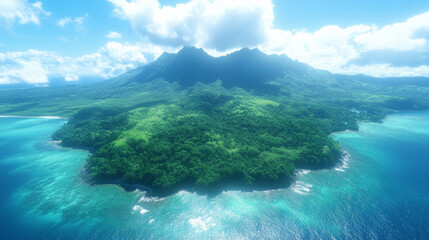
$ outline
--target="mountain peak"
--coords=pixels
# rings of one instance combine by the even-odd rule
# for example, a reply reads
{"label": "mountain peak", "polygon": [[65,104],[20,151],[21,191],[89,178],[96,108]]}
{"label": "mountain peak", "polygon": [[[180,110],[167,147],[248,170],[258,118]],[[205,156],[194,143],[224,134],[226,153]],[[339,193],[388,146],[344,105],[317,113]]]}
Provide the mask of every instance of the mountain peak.
{"label": "mountain peak", "polygon": [[234,53],[241,53],[250,54],[248,53],[255,54],[265,54],[262,52],[257,48],[250,49],[248,48],[244,48]]}
{"label": "mountain peak", "polygon": [[200,55],[209,56],[202,48],[198,48],[193,46],[185,46],[176,54],[179,55],[188,55],[186,56],[193,55]]}
{"label": "mountain peak", "polygon": [[240,50],[229,54],[227,56],[235,58],[242,58],[243,62],[244,61],[251,59],[262,59],[267,56],[266,54],[262,52],[257,48],[252,49],[246,48],[244,48]]}
{"label": "mountain peak", "polygon": [[174,57],[175,54],[166,52],[164,52],[155,60],[158,62],[166,61],[166,60],[171,58]]}

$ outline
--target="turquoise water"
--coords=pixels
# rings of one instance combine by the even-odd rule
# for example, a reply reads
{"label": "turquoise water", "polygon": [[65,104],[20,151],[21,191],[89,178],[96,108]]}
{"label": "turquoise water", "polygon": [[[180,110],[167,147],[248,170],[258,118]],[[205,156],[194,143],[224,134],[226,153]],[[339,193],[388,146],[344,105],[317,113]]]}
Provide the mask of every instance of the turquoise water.
{"label": "turquoise water", "polygon": [[50,134],[64,124],[65,120],[44,119],[0,118],[0,239],[137,239],[295,239],[333,238],[340,239],[429,239],[429,111],[392,114],[382,124],[372,123],[361,123],[359,132],[347,132],[337,133],[333,137],[340,142],[345,154],[341,162],[333,169],[313,171],[297,171],[294,183],[287,189],[243,193],[235,191],[223,193],[212,198],[183,191],[166,198],[152,198],[139,191],[126,192],[116,185],[89,186],[82,178],[81,170],[88,155],[86,151],[62,148],[50,140]]}

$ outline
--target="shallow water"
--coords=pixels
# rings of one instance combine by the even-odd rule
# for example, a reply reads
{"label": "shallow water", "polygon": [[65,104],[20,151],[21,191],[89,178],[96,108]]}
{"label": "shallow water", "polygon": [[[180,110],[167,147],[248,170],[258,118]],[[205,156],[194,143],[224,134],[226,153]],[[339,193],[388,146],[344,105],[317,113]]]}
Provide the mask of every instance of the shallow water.
{"label": "shallow water", "polygon": [[344,158],[335,168],[316,171],[301,170],[296,173],[295,182],[287,189],[243,193],[235,191],[223,193],[213,198],[182,191],[167,198],[150,198],[140,191],[126,192],[114,185],[90,186],[81,179],[80,172],[89,154],[85,151],[62,148],[50,140],[50,134],[66,122],[60,119],[0,118],[0,239],[88,239],[208,239],[277,239],[281,238],[296,239],[305,238],[368,239],[373,238],[386,239],[429,239],[429,111],[392,114],[382,124],[372,123],[361,123],[359,132],[336,133],[333,137],[339,141],[345,153]]}

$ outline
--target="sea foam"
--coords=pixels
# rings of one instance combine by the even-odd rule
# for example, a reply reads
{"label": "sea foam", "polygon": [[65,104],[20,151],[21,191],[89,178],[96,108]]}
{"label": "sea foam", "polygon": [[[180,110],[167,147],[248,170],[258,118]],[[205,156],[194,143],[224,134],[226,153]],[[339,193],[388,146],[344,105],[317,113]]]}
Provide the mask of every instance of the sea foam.
{"label": "sea foam", "polygon": [[156,202],[163,201],[167,198],[157,197],[150,197],[146,196],[146,192],[142,192],[142,197],[140,198],[138,202],[140,203],[141,202]]}
{"label": "sea foam", "polygon": [[337,167],[334,168],[334,170],[342,172],[346,172],[344,171],[349,168],[350,154],[344,151],[343,150],[343,154],[341,160],[341,165]]}
{"label": "sea foam", "polygon": [[206,231],[210,228],[216,226],[212,217],[209,217],[204,220],[203,220],[201,216],[200,216],[196,218],[192,218],[188,220],[189,224],[198,232],[202,231]]}
{"label": "sea foam", "polygon": [[307,183],[300,181],[296,181],[291,188],[293,191],[299,194],[305,195],[310,193],[313,186],[312,184]]}
{"label": "sea foam", "polygon": [[300,170],[295,171],[295,175],[298,176],[302,176],[307,174],[311,172],[311,170],[304,169],[300,169]]}
{"label": "sea foam", "polygon": [[150,210],[145,209],[142,207],[138,205],[134,205],[133,208],[134,212],[135,211],[141,212],[139,213],[142,214],[142,215],[149,211]]}

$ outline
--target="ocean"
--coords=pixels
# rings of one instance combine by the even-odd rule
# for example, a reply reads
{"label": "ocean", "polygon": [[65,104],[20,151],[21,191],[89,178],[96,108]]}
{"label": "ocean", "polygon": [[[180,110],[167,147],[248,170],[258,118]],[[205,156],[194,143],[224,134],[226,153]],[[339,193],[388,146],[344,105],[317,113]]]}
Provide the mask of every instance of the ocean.
{"label": "ocean", "polygon": [[298,170],[290,187],[286,189],[248,192],[230,191],[211,197],[183,191],[164,198],[150,197],[140,191],[127,192],[115,185],[89,185],[83,178],[82,170],[89,153],[82,150],[63,148],[50,139],[51,134],[67,121],[62,119],[24,118],[0,118],[0,239],[429,239],[429,112],[402,112],[390,115],[381,123],[360,123],[360,132],[351,131],[336,133],[331,136],[340,143],[344,152],[342,160],[333,169],[313,170]]}

